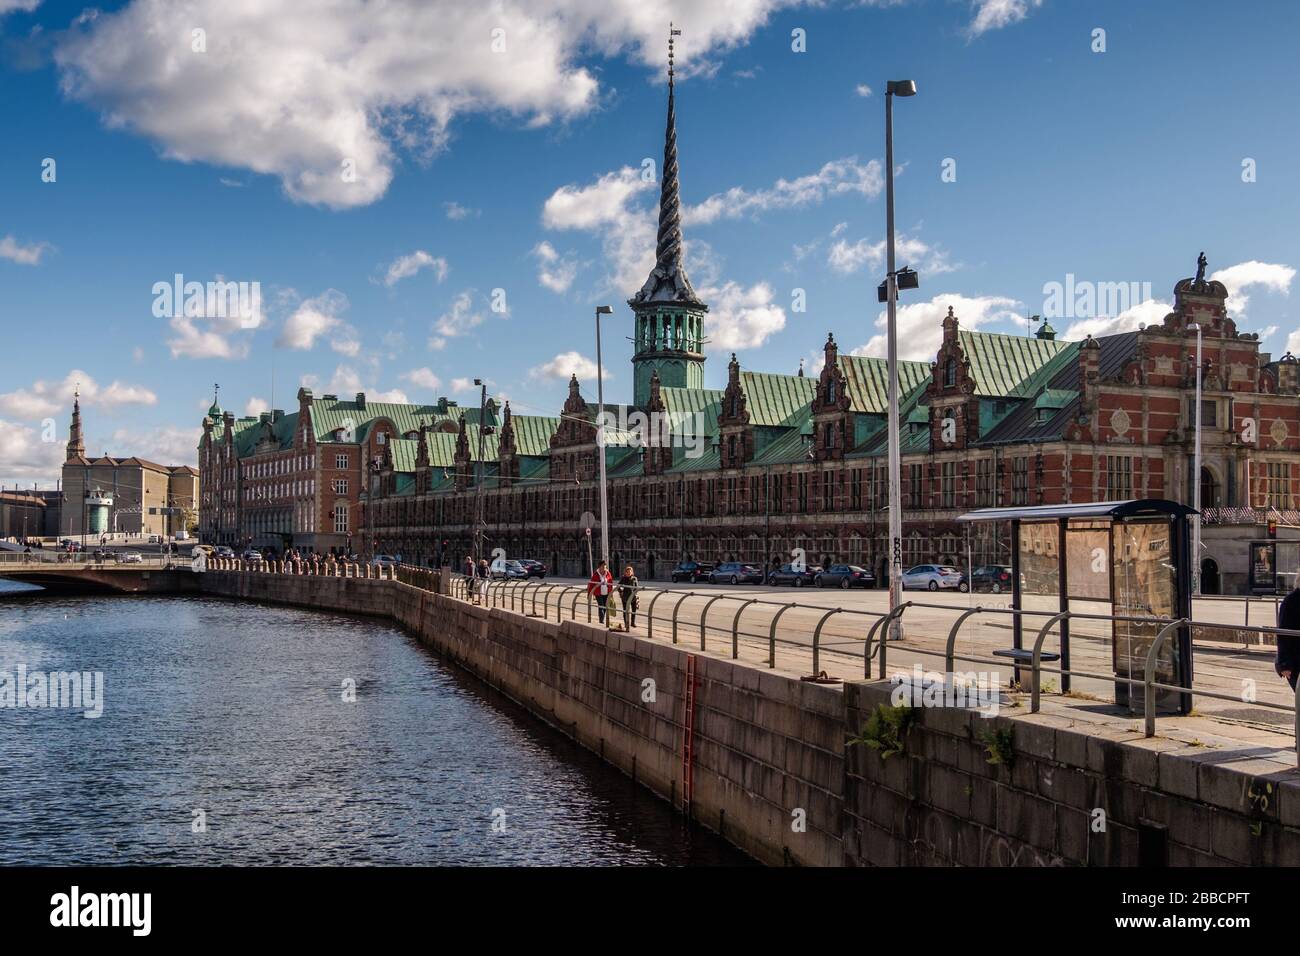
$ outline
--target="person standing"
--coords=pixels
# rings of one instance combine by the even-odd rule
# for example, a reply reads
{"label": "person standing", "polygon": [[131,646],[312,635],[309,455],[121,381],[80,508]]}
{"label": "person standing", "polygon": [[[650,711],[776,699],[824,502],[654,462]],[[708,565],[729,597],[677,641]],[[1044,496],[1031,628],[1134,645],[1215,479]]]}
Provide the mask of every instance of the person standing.
{"label": "person standing", "polygon": [[618,582],[620,596],[623,608],[623,621],[625,629],[631,631],[636,625],[636,613],[638,605],[637,592],[639,588],[639,581],[635,574],[633,566],[627,565],[624,570]]}
{"label": "person standing", "polygon": [[601,559],[593,573],[588,585],[588,593],[595,598],[599,608],[599,621],[603,624],[606,619],[606,605],[614,584],[614,580],[605,561]]}
{"label": "person standing", "polygon": [[1300,605],[1300,585],[1285,597],[1278,608],[1278,629],[1297,631],[1297,635],[1277,635],[1277,656],[1275,667],[1278,674],[1288,681],[1293,690],[1296,688],[1297,678],[1300,674],[1300,635]]}

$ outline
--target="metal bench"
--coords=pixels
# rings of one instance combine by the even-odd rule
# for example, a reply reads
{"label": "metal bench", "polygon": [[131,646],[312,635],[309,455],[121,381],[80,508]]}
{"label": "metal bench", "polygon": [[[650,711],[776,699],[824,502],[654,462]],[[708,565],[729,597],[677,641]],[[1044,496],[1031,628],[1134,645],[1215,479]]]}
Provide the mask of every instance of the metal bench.
{"label": "metal bench", "polygon": [[[1011,658],[1018,664],[1032,664],[1034,655],[1032,649],[1016,648],[994,650],[992,655]],[[1041,651],[1040,656],[1040,662],[1052,662],[1059,661],[1060,653]]]}

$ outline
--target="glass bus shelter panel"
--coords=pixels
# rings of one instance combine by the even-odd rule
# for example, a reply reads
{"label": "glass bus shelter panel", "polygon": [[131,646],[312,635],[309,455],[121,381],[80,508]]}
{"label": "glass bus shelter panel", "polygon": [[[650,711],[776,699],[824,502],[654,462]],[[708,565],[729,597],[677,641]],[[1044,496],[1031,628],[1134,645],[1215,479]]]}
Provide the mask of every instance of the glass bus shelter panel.
{"label": "glass bus shelter panel", "polygon": [[1252,541],[1249,547],[1250,563],[1250,589],[1254,592],[1264,594],[1286,594],[1300,585],[1300,541],[1287,541],[1267,540],[1263,541]]}
{"label": "glass bus shelter panel", "polygon": [[[1060,608],[1059,527],[1057,520],[1043,521],[1024,521],[1020,522],[1018,543],[1021,593],[1021,606],[1023,610],[1057,613]],[[1046,618],[1032,616],[1027,619],[1026,632],[1032,635]]]}
{"label": "glass bus shelter panel", "polygon": [[[1177,582],[1172,550],[1171,522],[1163,518],[1117,522],[1113,529],[1113,613],[1118,617],[1143,617],[1171,619],[1177,616]],[[1116,675],[1140,681],[1145,677],[1146,662],[1152,643],[1164,624],[1115,620],[1113,624],[1113,662]],[[1164,644],[1156,662],[1156,681],[1175,685],[1180,675],[1177,641],[1171,635]],[[1144,693],[1142,687],[1116,682],[1116,700],[1132,713],[1143,713]],[[1156,694],[1157,712],[1177,713],[1180,694],[1164,691]]]}

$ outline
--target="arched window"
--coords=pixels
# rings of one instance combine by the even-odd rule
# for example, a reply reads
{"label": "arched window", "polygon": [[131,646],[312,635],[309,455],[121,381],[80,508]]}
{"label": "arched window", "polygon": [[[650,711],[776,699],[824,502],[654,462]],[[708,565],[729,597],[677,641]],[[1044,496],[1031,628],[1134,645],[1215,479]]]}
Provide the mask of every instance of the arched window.
{"label": "arched window", "polygon": [[953,387],[956,385],[957,371],[957,364],[954,358],[949,358],[945,364],[944,377],[944,387]]}
{"label": "arched window", "polygon": [[826,448],[835,448],[835,438],[834,423],[828,423],[825,425],[824,434],[824,444]]}
{"label": "arched window", "polygon": [[832,377],[828,380],[827,393],[827,397],[826,401],[829,406],[836,402],[836,380]]}

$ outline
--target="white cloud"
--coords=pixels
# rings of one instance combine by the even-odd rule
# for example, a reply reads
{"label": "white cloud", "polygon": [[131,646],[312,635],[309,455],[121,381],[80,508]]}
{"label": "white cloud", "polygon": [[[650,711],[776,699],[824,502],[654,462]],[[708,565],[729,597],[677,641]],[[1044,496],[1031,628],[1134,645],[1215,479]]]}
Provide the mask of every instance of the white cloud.
{"label": "white cloud", "polygon": [[449,220],[458,221],[473,217],[480,215],[480,210],[475,208],[468,207],[454,201],[450,201],[443,204],[446,216]]}
{"label": "white cloud", "polygon": [[[227,302],[222,300],[218,286],[227,281],[225,276],[218,274],[215,281],[207,284],[202,316],[175,315],[168,321],[173,334],[167,341],[172,358],[219,359],[241,359],[247,356],[250,350],[248,338],[266,322],[259,283],[257,295],[251,296],[248,305],[251,314],[243,315],[227,306]],[[175,308],[178,313],[182,312],[179,302]]]}
{"label": "white cloud", "polygon": [[270,405],[267,400],[256,396],[252,396],[246,402],[243,413],[244,417],[258,417],[262,412],[270,410]]}
{"label": "white cloud", "polygon": [[685,207],[682,220],[688,225],[706,224],[722,219],[734,219],[774,210],[801,208],[821,203],[831,197],[855,193],[868,198],[876,197],[884,186],[882,162],[873,159],[862,165],[855,156],[825,163],[818,171],[792,180],[780,179],[770,188],[750,191],[738,186],[710,197],[697,205]]}
{"label": "white cloud", "polygon": [[442,384],[441,380],[429,367],[423,367],[403,373],[400,377],[404,380],[419,388],[433,392],[441,388]]}
{"label": "white cloud", "polygon": [[730,281],[718,287],[699,290],[702,297],[709,302],[710,310],[705,319],[705,330],[709,341],[706,347],[710,351],[730,351],[759,347],[786,325],[785,309],[773,302],[774,292],[766,282],[760,282],[746,289]]}
{"label": "white cloud", "polygon": [[432,350],[442,350],[446,345],[448,339],[464,335],[484,321],[483,314],[473,308],[473,292],[468,290],[462,292],[455,297],[450,308],[436,319],[433,325],[433,333],[428,340],[428,347]]}
{"label": "white cloud", "polygon": [[450,387],[453,394],[462,394],[476,388],[471,379],[466,377],[456,377],[451,380]]}
{"label": "white cloud", "polygon": [[1249,260],[1212,273],[1208,278],[1222,282],[1229,292],[1226,307],[1228,314],[1236,319],[1246,313],[1250,298],[1248,290],[1258,288],[1288,296],[1290,286],[1297,272],[1294,268],[1281,264],[1266,263],[1255,260]]}
{"label": "white cloud", "polygon": [[61,381],[37,380],[28,387],[0,394],[0,414],[26,420],[33,420],[64,414],[70,414],[75,390],[80,389],[81,405],[113,409],[128,405],[153,406],[158,402],[156,394],[145,387],[115,380],[106,387],[100,387],[92,377],[82,370],[73,369]]}
{"label": "white cloud", "polygon": [[971,36],[977,36],[991,30],[996,30],[1025,19],[1032,8],[1041,7],[1043,0],[973,0],[974,15],[968,29]]}
{"label": "white cloud", "polygon": [[66,433],[57,434],[54,441],[44,441],[42,431],[28,425],[0,419],[0,484],[11,485],[19,484],[30,487],[33,482],[44,482],[52,484],[60,475],[61,466],[65,458]]}
{"label": "white cloud", "polygon": [[354,332],[340,317],[340,313],[348,308],[349,302],[345,294],[333,289],[329,289],[318,296],[303,300],[285,322],[277,341],[278,345],[291,349],[308,350],[314,347],[318,339],[327,335],[333,336],[333,348],[341,353],[355,355],[359,348]]}
{"label": "white cloud", "polygon": [[48,243],[40,242],[24,244],[20,242],[11,235],[0,237],[0,259],[7,259],[21,265],[37,265],[43,255],[49,247]]}
{"label": "white cloud", "polygon": [[[453,121],[465,114],[508,115],[529,126],[541,126],[587,114],[601,99],[596,73],[576,61],[584,54],[605,58],[623,55],[661,72],[665,23],[684,16],[679,4],[641,0],[533,0],[526,4],[490,4],[475,0],[390,0],[379,5],[358,0],[265,0],[261,2],[137,0],[75,26],[55,50],[65,92],[101,110],[107,124],[130,129],[158,143],[168,159],[205,162],[275,176],[293,200],[342,209],[372,203],[387,191],[403,149],[424,158],[446,147]],[[681,76],[717,69],[708,57],[745,42],[773,11],[795,0],[738,0],[725,4],[692,7],[690,27],[677,44]],[[206,52],[191,51],[191,32],[199,24],[206,30]],[[350,160],[356,173],[353,182],[341,175]]]}
{"label": "white cloud", "polygon": [[[399,389],[385,391],[377,388],[373,382],[368,387],[357,369],[351,365],[338,364],[331,378],[323,393],[344,396],[354,395],[359,392],[366,393],[368,401],[408,404],[409,400],[405,392]],[[304,376],[303,382],[305,386],[314,388],[318,379],[314,376]]]}
{"label": "white cloud", "polygon": [[40,4],[42,0],[0,0],[0,16],[14,12],[30,12],[36,9]]}
{"label": "white cloud", "polygon": [[576,277],[580,264],[571,253],[559,254],[549,242],[541,241],[531,252],[538,262],[538,281],[544,287],[558,294],[566,293]]}
{"label": "white cloud", "polygon": [[866,84],[858,84],[855,88],[855,94],[860,97],[866,98],[871,96],[873,92],[872,88]]}
{"label": "white cloud", "polygon": [[1300,356],[1300,327],[1289,334],[1285,346],[1286,350],[1295,356]]}
{"label": "white cloud", "polygon": [[[968,330],[999,321],[1018,319],[1016,300],[999,296],[967,296],[945,293],[925,302],[900,305],[897,310],[897,336],[899,357],[906,360],[933,361],[942,341],[942,321],[951,305],[962,327]],[[881,310],[874,325],[882,332],[872,336],[866,344],[852,350],[852,354],[882,357],[887,356],[887,313]]]}
{"label": "white cloud", "polygon": [[[864,238],[851,243],[843,237],[847,224],[841,223],[836,226],[831,235],[835,240],[828,250],[827,263],[835,271],[845,275],[855,274],[865,266],[882,273],[887,251],[884,238],[874,242]],[[920,239],[903,234],[896,236],[895,250],[897,263],[900,268],[908,266],[931,276],[953,271],[956,267],[948,261],[946,252]]]}
{"label": "white cloud", "polygon": [[423,250],[418,250],[412,253],[398,257],[387,268],[383,284],[391,288],[401,280],[415,275],[423,268],[432,268],[439,284],[446,279],[449,269],[447,261],[444,257],[435,257]]}
{"label": "white cloud", "polygon": [[1167,314],[1173,309],[1169,303],[1148,299],[1114,316],[1099,316],[1075,320],[1066,330],[1063,338],[1067,340],[1080,340],[1091,334],[1095,338],[1103,336],[1138,330],[1142,326],[1160,325]]}
{"label": "white cloud", "polygon": [[[529,373],[530,378],[568,381],[571,376],[576,374],[580,381],[596,382],[597,374],[597,366],[594,360],[576,351],[569,351],[555,355],[550,361],[532,368]],[[614,377],[605,369],[604,378],[607,382]]]}
{"label": "white cloud", "polygon": [[165,426],[156,428],[140,430],[127,428],[115,430],[111,435],[114,454],[136,456],[161,464],[198,466],[197,446],[202,433],[196,428],[184,428],[172,426]]}

